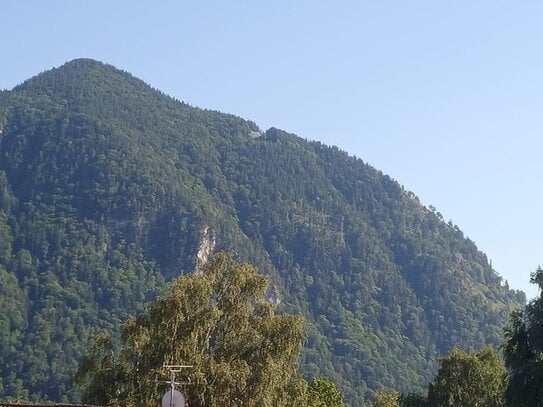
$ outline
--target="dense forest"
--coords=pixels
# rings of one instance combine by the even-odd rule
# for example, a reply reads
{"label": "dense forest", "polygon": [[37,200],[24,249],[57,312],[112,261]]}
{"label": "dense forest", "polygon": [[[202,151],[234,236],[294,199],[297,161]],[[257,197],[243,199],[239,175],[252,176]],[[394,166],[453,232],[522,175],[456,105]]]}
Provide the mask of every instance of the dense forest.
{"label": "dense forest", "polygon": [[143,312],[174,277],[201,267],[212,253],[228,249],[239,259],[253,263],[272,280],[267,296],[282,311],[306,317],[308,336],[302,356],[302,370],[308,379],[320,375],[338,384],[351,404],[358,405],[370,400],[381,385],[409,392],[423,389],[437,372],[437,357],[446,354],[455,344],[470,350],[501,341],[503,327],[511,311],[525,302],[524,294],[510,289],[492,268],[484,254],[451,222],[446,223],[438,211],[422,206],[416,195],[358,158],[317,142],[311,142],[277,129],[260,130],[255,123],[231,115],[196,108],[165,95],[127,73],[93,60],[76,60],[32,78],[0,96],[0,399],[15,398],[62,401],[81,398],[72,381],[75,370],[92,337],[102,330],[113,334],[128,315]]}

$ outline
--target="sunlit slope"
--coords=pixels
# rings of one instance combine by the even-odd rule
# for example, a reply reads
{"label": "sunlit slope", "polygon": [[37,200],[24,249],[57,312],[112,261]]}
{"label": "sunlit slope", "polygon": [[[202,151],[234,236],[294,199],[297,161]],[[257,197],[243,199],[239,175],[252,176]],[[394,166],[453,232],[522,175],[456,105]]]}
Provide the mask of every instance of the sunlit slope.
{"label": "sunlit slope", "polygon": [[195,108],[166,96],[127,73],[93,60],[75,60],[31,79],[10,91],[0,93],[0,380],[0,399],[21,396],[33,399],[77,400],[78,394],[71,386],[71,375],[91,336],[101,329],[110,330],[130,314],[137,312],[164,287],[166,281],[181,272],[190,272],[217,250],[231,250],[240,258],[255,263],[272,278],[274,288],[269,297],[287,311],[303,313],[307,317],[309,337],[303,366],[308,375],[324,375],[339,383],[352,403],[364,401],[380,385],[411,389],[425,384],[433,376],[437,357],[455,344],[469,348],[499,341],[502,326],[511,309],[523,301],[523,295],[508,289],[490,266],[485,255],[453,224],[448,224],[387,175],[333,147],[307,141],[274,128],[263,132],[253,123],[231,115]]}

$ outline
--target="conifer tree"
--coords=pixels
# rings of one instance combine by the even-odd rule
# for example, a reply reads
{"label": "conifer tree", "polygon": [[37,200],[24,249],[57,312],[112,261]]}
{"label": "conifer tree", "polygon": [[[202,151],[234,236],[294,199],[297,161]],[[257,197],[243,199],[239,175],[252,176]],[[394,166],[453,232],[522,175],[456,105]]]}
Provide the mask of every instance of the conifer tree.
{"label": "conifer tree", "polygon": [[[518,407],[538,407],[543,406],[543,294],[527,304],[524,310],[519,310],[512,313],[510,323],[505,332],[505,338],[503,347],[505,363],[509,372],[509,382],[506,392],[507,405]],[[540,266],[532,276],[531,281],[539,286],[540,290],[543,290],[543,270]]]}

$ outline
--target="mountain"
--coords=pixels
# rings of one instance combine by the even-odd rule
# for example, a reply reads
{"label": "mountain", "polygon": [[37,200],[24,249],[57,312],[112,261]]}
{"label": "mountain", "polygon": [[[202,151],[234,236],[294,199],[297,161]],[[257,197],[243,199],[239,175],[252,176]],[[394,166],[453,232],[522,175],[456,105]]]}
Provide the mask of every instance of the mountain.
{"label": "mountain", "polygon": [[79,396],[70,379],[92,336],[101,330],[113,331],[128,315],[137,313],[164,288],[168,280],[182,272],[191,272],[218,250],[232,250],[238,258],[252,262],[271,277],[274,289],[268,295],[285,311],[306,316],[309,334],[302,366],[307,376],[323,375],[338,383],[354,406],[366,401],[380,384],[401,389],[421,389],[434,376],[438,357],[457,344],[466,349],[500,341],[502,327],[512,309],[526,301],[523,293],[509,289],[491,267],[485,255],[453,223],[445,223],[440,214],[421,205],[417,197],[388,176],[340,150],[273,128],[262,132],[253,122],[223,113],[195,108],[165,95],[127,73],[97,61],[80,59],[36,76],[0,96],[0,399],[18,397],[35,400],[76,401]]}

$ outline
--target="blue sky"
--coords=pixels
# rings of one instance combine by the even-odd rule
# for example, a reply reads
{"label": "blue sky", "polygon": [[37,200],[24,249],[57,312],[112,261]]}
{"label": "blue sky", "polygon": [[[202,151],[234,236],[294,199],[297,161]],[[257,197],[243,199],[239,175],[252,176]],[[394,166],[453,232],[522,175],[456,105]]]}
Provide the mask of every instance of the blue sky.
{"label": "blue sky", "polygon": [[529,275],[543,262],[543,219],[540,208],[543,196],[539,175],[543,174],[543,2],[486,0],[470,1],[247,1],[36,1],[4,0],[0,32],[0,88],[7,89],[33,75],[78,57],[94,58],[123,68],[163,91],[193,105],[232,113],[255,121],[261,128],[278,127],[306,138],[336,145],[388,174],[455,223],[492,259],[493,267],[513,286],[535,296],[536,288],[529,284]]}

